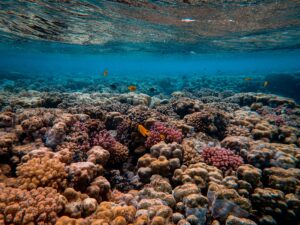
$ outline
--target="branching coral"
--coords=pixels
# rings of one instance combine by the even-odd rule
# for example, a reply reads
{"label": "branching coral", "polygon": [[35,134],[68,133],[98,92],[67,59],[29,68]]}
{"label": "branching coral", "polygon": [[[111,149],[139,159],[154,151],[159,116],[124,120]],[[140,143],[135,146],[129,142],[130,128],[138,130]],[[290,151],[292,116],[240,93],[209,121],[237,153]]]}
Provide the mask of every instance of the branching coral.
{"label": "branching coral", "polygon": [[166,143],[170,143],[175,142],[180,143],[182,140],[182,133],[178,130],[174,128],[170,127],[166,127],[163,123],[157,122],[155,122],[151,128],[145,144],[148,148],[160,142],[161,141],[165,141]]}
{"label": "branching coral", "polygon": [[110,157],[109,161],[113,164],[115,164],[126,161],[128,157],[129,151],[128,153],[128,148],[115,140],[115,139],[107,130],[103,130],[98,133],[95,136],[92,141],[93,145],[96,146],[98,146],[97,145],[102,147],[110,153]]}
{"label": "branching coral", "polygon": [[239,166],[243,164],[243,159],[239,156],[234,154],[231,150],[222,148],[210,147],[203,149],[202,156],[204,160],[207,164],[215,166],[220,169],[224,171],[231,170],[236,170]]}

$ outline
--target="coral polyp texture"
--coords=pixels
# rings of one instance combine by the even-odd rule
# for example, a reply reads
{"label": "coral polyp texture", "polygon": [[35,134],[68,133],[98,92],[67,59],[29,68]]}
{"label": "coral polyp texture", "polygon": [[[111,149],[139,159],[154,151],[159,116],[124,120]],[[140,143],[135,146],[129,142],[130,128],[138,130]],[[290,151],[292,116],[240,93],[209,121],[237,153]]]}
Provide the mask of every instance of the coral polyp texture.
{"label": "coral polyp texture", "polygon": [[239,166],[243,164],[243,159],[239,156],[234,154],[231,150],[223,148],[209,147],[205,148],[204,148],[202,152],[202,156],[204,160],[204,162],[210,165],[216,166],[218,168],[225,171],[230,170],[236,170]]}
{"label": "coral polyp texture", "polygon": [[157,122],[155,122],[152,126],[149,132],[145,145],[148,147],[150,147],[156,144],[161,141],[165,141],[166,143],[170,143],[175,142],[180,143],[182,140],[182,135],[181,131],[171,127],[166,127],[163,123]]}
{"label": "coral polyp texture", "polygon": [[292,100],[267,94],[220,92],[204,89],[190,92],[176,92],[170,95],[158,95],[152,96],[136,93],[112,93],[36,92],[9,93],[5,92],[1,93],[0,112],[0,224],[9,225],[37,224],[78,225],[210,225],[262,225],[279,224],[300,225],[300,107]]}

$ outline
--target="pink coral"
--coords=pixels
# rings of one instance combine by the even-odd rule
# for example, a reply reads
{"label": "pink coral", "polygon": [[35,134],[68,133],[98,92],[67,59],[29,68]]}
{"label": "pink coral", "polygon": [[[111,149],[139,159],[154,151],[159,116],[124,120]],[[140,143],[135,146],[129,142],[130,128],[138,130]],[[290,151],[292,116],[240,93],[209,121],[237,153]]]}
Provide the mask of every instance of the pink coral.
{"label": "pink coral", "polygon": [[239,156],[234,154],[231,150],[223,148],[212,147],[208,147],[204,149],[203,148],[202,156],[204,160],[204,162],[210,165],[216,166],[218,168],[224,171],[231,170],[236,170],[239,166],[243,164],[243,159]]}
{"label": "pink coral", "polygon": [[182,133],[178,130],[172,127],[166,127],[163,123],[157,122],[155,122],[153,126],[152,126],[150,130],[149,135],[146,141],[146,147],[150,147],[160,142],[161,141],[165,141],[166,143],[170,143],[175,142],[180,143],[182,140]]}
{"label": "pink coral", "polygon": [[103,130],[101,131],[95,135],[92,141],[93,146],[100,146],[107,150],[109,150],[113,148],[116,143],[116,141],[112,135],[106,130]]}
{"label": "pink coral", "polygon": [[93,137],[92,141],[92,145],[95,146],[100,146],[102,147],[109,152],[111,157],[110,157],[109,161],[114,164],[126,161],[128,157],[129,151],[128,153],[128,148],[115,140],[115,138],[106,130],[102,130]]}

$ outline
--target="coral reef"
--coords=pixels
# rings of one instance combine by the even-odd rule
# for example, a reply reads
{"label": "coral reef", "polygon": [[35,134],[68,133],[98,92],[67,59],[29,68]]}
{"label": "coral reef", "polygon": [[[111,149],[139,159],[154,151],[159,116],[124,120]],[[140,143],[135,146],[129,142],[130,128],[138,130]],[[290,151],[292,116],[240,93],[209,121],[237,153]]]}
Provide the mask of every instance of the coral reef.
{"label": "coral reef", "polygon": [[[268,94],[220,92],[207,89],[198,90],[189,88],[171,95],[148,93],[125,93],[118,89],[118,92],[92,93],[87,88],[85,93],[73,92],[59,93],[32,91],[16,93],[0,92],[0,142],[0,224],[64,224],[93,225],[99,224],[170,225],[222,225],[245,224],[249,225],[284,224],[298,225],[300,220],[300,107],[292,100]],[[138,125],[144,126],[147,134],[143,135],[139,132]],[[80,87],[80,84],[69,82],[70,88]]]}

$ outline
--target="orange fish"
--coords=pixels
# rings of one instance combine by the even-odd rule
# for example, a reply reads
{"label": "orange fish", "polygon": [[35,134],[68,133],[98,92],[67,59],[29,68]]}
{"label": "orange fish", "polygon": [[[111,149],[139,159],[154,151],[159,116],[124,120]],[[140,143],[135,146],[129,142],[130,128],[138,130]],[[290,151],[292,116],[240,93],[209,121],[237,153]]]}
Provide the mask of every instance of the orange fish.
{"label": "orange fish", "polygon": [[108,70],[106,68],[103,73],[103,75],[105,78],[108,74]]}
{"label": "orange fish", "polygon": [[137,89],[137,87],[133,85],[129,86],[128,85],[128,90],[132,92],[136,91]]}
{"label": "orange fish", "polygon": [[141,133],[144,137],[148,136],[150,131],[143,126],[142,125],[138,125],[138,129],[139,133]]}

